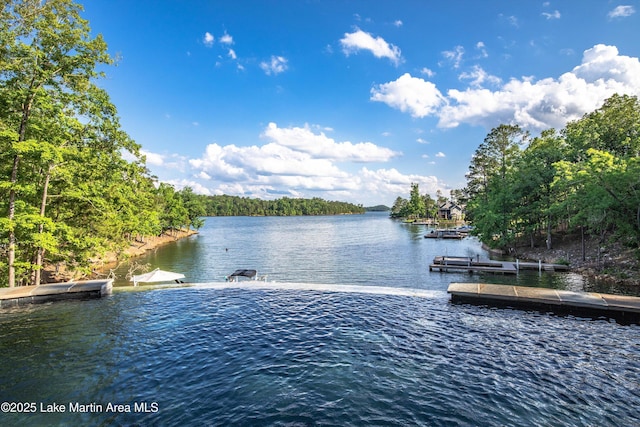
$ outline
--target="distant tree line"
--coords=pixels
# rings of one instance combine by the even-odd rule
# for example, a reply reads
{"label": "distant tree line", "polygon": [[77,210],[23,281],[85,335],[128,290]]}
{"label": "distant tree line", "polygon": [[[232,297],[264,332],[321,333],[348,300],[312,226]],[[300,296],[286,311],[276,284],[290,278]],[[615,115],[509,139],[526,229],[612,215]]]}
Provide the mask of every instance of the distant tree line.
{"label": "distant tree line", "polygon": [[617,94],[606,100],[600,108],[567,125],[563,130],[548,129],[533,139],[517,125],[500,125],[490,132],[474,153],[467,176],[467,185],[461,194],[466,207],[466,218],[475,225],[475,231],[482,241],[494,247],[508,248],[523,242],[532,246],[543,240],[551,248],[553,231],[582,232],[597,237],[602,245],[611,237],[633,248],[640,248],[640,104],[637,97]]}
{"label": "distant tree line", "polygon": [[276,200],[265,200],[225,195],[217,195],[215,196],[204,196],[205,216],[283,216],[316,215],[361,214],[366,211],[362,206],[349,203],[336,201],[327,201],[320,198],[305,199],[284,197]]}
{"label": "distant tree line", "polygon": [[392,209],[385,205],[374,205],[376,206],[365,207],[365,211],[370,212],[387,212],[391,210]]}

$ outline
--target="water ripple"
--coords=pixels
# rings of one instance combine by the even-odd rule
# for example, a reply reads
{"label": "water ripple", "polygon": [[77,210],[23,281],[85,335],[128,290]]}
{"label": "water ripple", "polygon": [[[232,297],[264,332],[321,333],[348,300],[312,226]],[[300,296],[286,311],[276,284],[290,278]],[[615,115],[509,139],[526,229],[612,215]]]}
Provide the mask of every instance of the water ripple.
{"label": "water ripple", "polygon": [[[9,424],[180,425],[399,425],[505,425],[509,426],[568,425],[632,425],[640,416],[640,328],[578,318],[450,304],[444,292],[425,297],[297,289],[213,289],[201,288],[122,294],[81,305],[70,302],[0,314],[0,357],[5,362],[0,371],[0,398],[7,400],[35,399],[39,401],[158,402],[158,414],[69,414],[28,417],[10,413]],[[18,372],[8,366],[24,366]]]}

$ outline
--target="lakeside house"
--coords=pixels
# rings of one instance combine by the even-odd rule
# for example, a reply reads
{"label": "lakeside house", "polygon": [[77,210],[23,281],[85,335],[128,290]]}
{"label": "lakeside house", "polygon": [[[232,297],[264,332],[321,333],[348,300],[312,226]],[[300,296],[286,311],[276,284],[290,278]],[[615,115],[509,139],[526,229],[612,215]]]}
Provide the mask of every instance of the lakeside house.
{"label": "lakeside house", "polygon": [[464,211],[462,207],[450,201],[447,201],[441,205],[438,209],[438,213],[437,214],[439,219],[451,220],[458,221],[462,221],[464,218]]}

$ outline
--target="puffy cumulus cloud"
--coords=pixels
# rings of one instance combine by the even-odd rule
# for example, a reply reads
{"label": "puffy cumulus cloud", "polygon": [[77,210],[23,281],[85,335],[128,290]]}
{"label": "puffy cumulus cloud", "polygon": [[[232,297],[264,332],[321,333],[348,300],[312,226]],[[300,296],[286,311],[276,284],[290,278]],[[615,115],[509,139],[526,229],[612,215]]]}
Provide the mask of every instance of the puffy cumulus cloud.
{"label": "puffy cumulus cloud", "polygon": [[462,72],[459,76],[459,80],[470,80],[470,85],[476,87],[482,87],[486,83],[493,85],[498,85],[501,83],[501,79],[495,76],[490,75],[484,70],[480,66],[476,65],[468,72]]}
{"label": "puffy cumulus cloud", "polygon": [[392,203],[399,196],[407,198],[412,183],[418,183],[421,194],[429,194],[434,196],[438,190],[445,192],[446,188],[435,176],[427,176],[415,174],[403,174],[394,168],[373,170],[363,167],[358,174],[360,181],[360,190],[366,194],[372,193],[388,203]]}
{"label": "puffy cumulus cloud", "polygon": [[268,75],[276,75],[282,73],[288,69],[288,60],[281,56],[277,56],[273,55],[275,56],[271,56],[270,61],[264,61],[260,63],[260,68]]}
{"label": "puffy cumulus cloud", "polygon": [[205,194],[226,194],[269,199],[285,196],[294,197],[320,197],[332,200],[342,200],[366,204],[391,203],[398,195],[407,192],[412,182],[418,182],[423,192],[431,191],[434,195],[440,184],[435,177],[424,177],[417,175],[404,175],[394,169],[371,170],[364,167],[359,170],[343,170],[340,163],[385,162],[401,154],[369,142],[354,143],[337,141],[327,136],[316,126],[310,126],[281,128],[270,122],[261,135],[265,144],[246,146],[209,144],[200,158],[188,160],[191,167],[191,180],[183,183],[171,182],[172,184],[189,185],[197,192]]}
{"label": "puffy cumulus cloud", "polygon": [[396,66],[400,63],[402,58],[400,49],[396,46],[387,42],[381,37],[375,37],[370,34],[359,29],[355,29],[357,30],[351,33],[345,33],[344,37],[340,41],[344,53],[348,56],[361,50],[369,50],[376,58],[389,58]]}
{"label": "puffy cumulus cloud", "polygon": [[206,173],[212,178],[223,181],[227,181],[245,178],[244,168],[233,164],[237,153],[243,150],[235,145],[221,146],[214,143],[207,146],[203,155],[200,159],[190,159],[189,163],[193,168]]}
{"label": "puffy cumulus cloud", "polygon": [[408,112],[414,117],[421,118],[436,113],[441,106],[445,103],[445,99],[441,93],[432,82],[426,81],[420,78],[413,77],[408,72],[397,79],[397,80],[379,85],[371,89],[371,100],[384,103],[403,112]]}
{"label": "puffy cumulus cloud", "polygon": [[179,191],[186,187],[190,187],[195,193],[199,194],[208,195],[212,195],[211,191],[205,186],[196,181],[184,179],[178,180],[169,180],[163,181],[171,185]]}
{"label": "puffy cumulus cloud", "polygon": [[146,164],[154,166],[162,166],[164,163],[164,156],[160,154],[151,152],[144,150],[140,150],[140,154],[142,154],[146,159]]}
{"label": "puffy cumulus cloud", "polygon": [[352,143],[348,141],[338,142],[321,132],[319,134],[313,133],[308,125],[301,127],[280,128],[274,123],[269,123],[262,136],[272,141],[279,146],[287,147],[298,152],[307,154],[312,158],[320,158],[343,162],[385,162],[401,154],[387,148],[378,146],[370,142]]}
{"label": "puffy cumulus cloud", "polygon": [[[401,111],[410,113],[414,117],[435,116],[439,118],[438,126],[446,128],[455,127],[463,123],[483,126],[490,128],[502,123],[515,123],[532,130],[540,130],[551,127],[558,128],[564,127],[568,121],[578,119],[584,114],[601,106],[605,99],[616,93],[640,96],[640,62],[637,58],[620,55],[617,48],[600,44],[584,52],[581,64],[557,78],[545,78],[538,81],[531,77],[514,78],[505,83],[476,66],[471,71],[460,74],[461,80],[470,80],[470,87],[464,90],[450,89],[444,97],[433,83],[405,74],[395,81],[379,85],[372,89],[372,100],[383,102]],[[499,87],[491,89],[485,87],[487,83]]]}
{"label": "puffy cumulus cloud", "polygon": [[[274,123],[270,123],[261,136],[270,141],[260,147],[256,145],[241,147],[232,144],[224,146],[214,143],[207,146],[202,157],[188,161],[201,177],[203,173],[212,179],[223,181],[243,181],[261,179],[261,177],[275,177],[268,180],[277,180],[279,176],[307,178],[321,182],[321,178],[343,179],[349,176],[336,166],[334,162],[384,162],[401,154],[369,142],[361,143],[337,142],[323,133],[314,133],[308,125],[301,127],[280,128]],[[301,182],[312,182],[303,180]]]}

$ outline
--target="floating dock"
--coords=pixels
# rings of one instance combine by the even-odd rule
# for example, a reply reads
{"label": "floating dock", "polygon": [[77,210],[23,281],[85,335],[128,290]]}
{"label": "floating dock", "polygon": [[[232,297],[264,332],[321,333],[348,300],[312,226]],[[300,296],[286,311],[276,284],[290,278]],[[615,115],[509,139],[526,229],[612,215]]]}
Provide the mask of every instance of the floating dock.
{"label": "floating dock", "polygon": [[11,307],[34,303],[42,303],[52,301],[72,299],[84,299],[99,298],[112,293],[113,283],[112,279],[106,280],[94,280],[47,284],[35,286],[22,286],[10,288],[0,288],[0,308]]}
{"label": "floating dock", "polygon": [[640,321],[640,297],[594,293],[577,292],[545,288],[473,283],[451,283],[447,291],[451,296],[452,302],[456,302],[493,305],[520,308],[544,309],[555,312],[589,316],[602,315],[634,322]]}
{"label": "floating dock", "polygon": [[429,271],[437,270],[443,272],[455,271],[480,272],[499,274],[516,274],[521,270],[534,270],[550,272],[561,271],[569,271],[569,266],[561,264],[554,264],[538,262],[505,261],[483,260],[472,257],[446,256],[436,256],[429,267]]}

